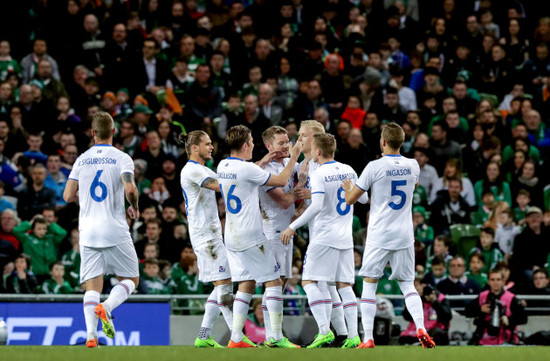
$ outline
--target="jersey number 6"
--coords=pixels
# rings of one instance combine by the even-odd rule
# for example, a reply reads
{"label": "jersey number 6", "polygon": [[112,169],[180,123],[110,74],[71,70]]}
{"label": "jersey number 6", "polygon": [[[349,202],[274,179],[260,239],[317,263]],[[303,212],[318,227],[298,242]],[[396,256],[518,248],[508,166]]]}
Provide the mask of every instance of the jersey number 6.
{"label": "jersey number 6", "polygon": [[[106,185],[99,180],[100,177],[103,171],[104,170],[98,170],[94,179],[91,185],[90,190],[91,196],[94,201],[98,202],[102,202],[107,196],[107,189]],[[96,190],[99,186],[101,192],[98,197]]]}
{"label": "jersey number 6", "polygon": [[394,203],[392,200],[389,204],[390,207],[395,210],[399,210],[405,205],[406,201],[406,194],[403,190],[398,190],[397,187],[404,186],[406,186],[407,181],[405,180],[395,180],[391,182],[391,196],[397,196],[401,198],[401,201],[398,203]]}
{"label": "jersey number 6", "polygon": [[[226,199],[225,197],[226,203],[227,211],[233,214],[234,214],[238,213],[241,209],[242,207],[242,203],[240,199],[235,195],[233,195],[236,185],[231,185],[231,186],[228,193]],[[233,200],[235,204],[235,207],[232,206],[231,201]],[[223,196],[223,190],[221,185],[220,184],[220,188]]]}

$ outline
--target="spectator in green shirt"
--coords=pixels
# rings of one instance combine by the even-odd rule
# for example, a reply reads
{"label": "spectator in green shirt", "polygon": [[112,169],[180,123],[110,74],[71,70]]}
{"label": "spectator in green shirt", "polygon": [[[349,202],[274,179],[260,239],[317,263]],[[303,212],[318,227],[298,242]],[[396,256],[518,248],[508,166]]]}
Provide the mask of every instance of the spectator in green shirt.
{"label": "spectator in green shirt", "polygon": [[434,231],[432,227],[425,223],[426,219],[426,212],[425,208],[420,206],[415,206],[412,211],[413,215],[413,223],[415,231],[415,238],[425,246],[428,246],[432,244],[434,239]]}
{"label": "spectator in green shirt", "polygon": [[468,271],[464,274],[468,277],[467,278],[477,283],[480,289],[483,289],[487,283],[487,274],[481,271],[485,265],[485,258],[482,253],[476,252],[471,254],[469,264],[470,271]]}
{"label": "spectator in green shirt", "polygon": [[521,189],[516,197],[517,207],[513,209],[514,213],[514,218],[515,222],[519,225],[524,225],[525,221],[526,215],[527,210],[531,202],[531,197],[530,192],[524,189]]}
{"label": "spectator in green shirt", "polygon": [[142,281],[147,289],[147,293],[156,295],[161,294],[171,294],[172,290],[168,287],[160,280],[159,275],[160,270],[159,263],[157,259],[145,259],[143,273],[141,276]]}
{"label": "spectator in green shirt", "polygon": [[32,270],[39,282],[48,278],[49,270],[49,266],[56,261],[60,244],[67,234],[66,230],[54,222],[49,224],[42,215],[35,215],[30,222],[26,221],[22,222],[13,229],[13,233],[23,246],[23,251],[32,258]]}
{"label": "spectator in green shirt", "polygon": [[65,268],[65,280],[74,288],[80,287],[80,267],[81,261],[79,249],[79,232],[77,228],[73,228],[75,229],[71,230],[70,240],[72,248],[68,251],[64,253],[61,260]]}
{"label": "spectator in green shirt", "polygon": [[487,190],[491,190],[495,197],[496,201],[506,201],[510,207],[512,203],[510,185],[505,181],[501,173],[498,163],[494,162],[490,162],[487,166],[483,179],[476,182],[474,187],[474,191],[476,196],[476,204],[482,204],[482,196]]}
{"label": "spectator in green shirt", "polygon": [[485,260],[484,266],[481,270],[481,272],[488,274],[498,263],[504,260],[504,257],[502,253],[498,248],[494,241],[495,235],[494,228],[486,227],[481,230],[480,240],[478,246],[474,248],[470,251],[470,256],[476,253],[480,253],[484,256]]}
{"label": "spectator in green shirt", "polygon": [[71,294],[74,290],[68,282],[64,280],[64,276],[65,270],[62,261],[56,261],[49,266],[49,271],[51,278],[43,282],[41,287],[41,291],[46,294]]}

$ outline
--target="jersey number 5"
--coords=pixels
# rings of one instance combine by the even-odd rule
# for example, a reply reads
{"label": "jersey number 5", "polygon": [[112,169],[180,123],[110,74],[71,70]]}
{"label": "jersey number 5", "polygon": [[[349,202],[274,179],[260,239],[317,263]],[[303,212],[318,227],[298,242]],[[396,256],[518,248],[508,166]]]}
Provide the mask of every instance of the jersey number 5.
{"label": "jersey number 5", "polygon": [[[100,177],[103,171],[104,170],[98,170],[94,179],[91,185],[90,190],[91,196],[94,201],[98,202],[102,202],[107,196],[107,189],[106,185],[99,180]],[[96,192],[96,191],[99,186],[100,190],[100,194],[98,196]]]}
{"label": "jersey number 5", "polygon": [[[238,213],[241,209],[242,207],[242,203],[240,199],[235,195],[233,193],[235,189],[236,185],[231,185],[231,186],[228,193],[226,199],[225,197],[226,203],[227,211],[233,214],[234,214]],[[235,207],[233,207],[231,201],[233,200],[235,204]],[[220,188],[222,192],[222,196],[223,194],[223,190],[221,185],[220,183]]]}
{"label": "jersey number 5", "polygon": [[406,193],[403,191],[396,188],[403,186],[406,186],[406,180],[395,180],[391,182],[391,196],[397,196],[401,198],[401,201],[398,203],[394,203],[392,200],[389,204],[390,207],[395,210],[399,210],[405,205],[406,201]]}

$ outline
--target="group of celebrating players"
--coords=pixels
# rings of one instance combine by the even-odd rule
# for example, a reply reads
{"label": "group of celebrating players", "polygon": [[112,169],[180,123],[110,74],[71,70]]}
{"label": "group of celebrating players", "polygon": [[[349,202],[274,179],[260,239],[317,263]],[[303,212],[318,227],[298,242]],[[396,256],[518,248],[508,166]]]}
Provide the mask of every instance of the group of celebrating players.
{"label": "group of celebrating players", "polygon": [[[318,121],[306,120],[301,123],[297,143],[291,148],[286,129],[274,125],[263,132],[263,141],[270,153],[257,163],[250,162],[254,146],[250,129],[241,125],[228,129],[225,140],[230,150],[230,156],[219,163],[216,174],[204,164],[212,158],[213,145],[207,133],[196,130],[180,137],[185,144],[188,160],[181,173],[181,185],[184,196],[191,242],[197,257],[200,281],[212,282],[215,286],[206,303],[204,316],[195,347],[221,347],[210,333],[221,312],[231,332],[228,348],[248,348],[259,347],[242,334],[256,282],[265,286],[262,302],[266,332],[264,346],[278,348],[300,348],[282,334],[283,304],[282,295],[286,277],[291,277],[293,240],[296,229],[308,224],[311,239],[304,258],[302,281],[311,311],[320,330],[308,348],[331,346],[346,348],[375,348],[373,335],[377,283],[388,261],[393,269],[390,279],[396,279],[405,297],[406,306],[416,324],[418,340],[426,348],[434,348],[435,344],[424,328],[424,313],[421,300],[414,286],[414,238],[411,209],[413,192],[418,183],[420,170],[416,161],[399,155],[405,132],[393,122],[384,127],[380,139],[382,157],[369,163],[359,178],[352,167],[334,160],[336,141]],[[111,146],[114,124],[108,113],[95,115],[91,126],[96,144],[79,158],[106,158],[110,161],[76,161],[65,192],[65,200],[80,202],[80,231],[82,263],[81,282],[85,283],[84,308],[88,336],[87,347],[97,347],[97,322],[101,319],[106,337],[115,336],[111,312],[132,293],[138,282],[138,265],[122,207],[124,192],[130,204],[128,214],[132,219],[139,216],[132,164],[129,156]],[[365,280],[360,302],[364,337],[359,338],[357,300],[351,287],[355,279],[352,228],[354,202],[368,202],[367,190],[371,193],[369,222],[361,275]],[[103,273],[114,273],[120,280],[104,303],[98,303]],[[221,192],[226,209],[224,235],[217,211],[216,192]],[[238,283],[237,293],[233,295],[232,281]],[[302,152],[306,158],[298,165],[297,160]],[[305,199],[296,209],[296,199]],[[338,336],[330,330],[331,322]],[[106,226],[114,223],[115,231]]]}

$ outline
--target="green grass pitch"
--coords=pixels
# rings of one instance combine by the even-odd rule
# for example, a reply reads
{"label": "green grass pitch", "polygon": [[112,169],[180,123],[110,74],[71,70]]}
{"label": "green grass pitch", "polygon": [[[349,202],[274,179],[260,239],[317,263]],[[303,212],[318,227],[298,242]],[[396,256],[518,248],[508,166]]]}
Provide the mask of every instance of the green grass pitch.
{"label": "green grass pitch", "polygon": [[388,361],[484,361],[494,360],[501,361],[550,361],[550,347],[441,347],[431,350],[425,350],[420,347],[390,346],[380,346],[370,350],[312,349],[308,350],[256,349],[237,350],[219,349],[198,349],[188,346],[149,346],[127,347],[101,347],[97,349],[87,349],[83,346],[0,346],[0,359],[8,361],[29,361],[33,360],[42,361],[96,361],[100,360],[109,361],[168,361],[172,360],[183,361],[204,361],[208,360],[225,361],[289,361],[293,360],[306,361],[345,361],[349,360]]}

